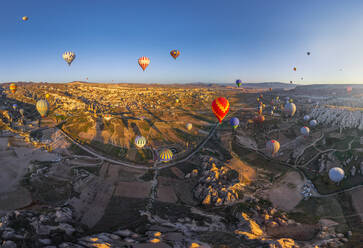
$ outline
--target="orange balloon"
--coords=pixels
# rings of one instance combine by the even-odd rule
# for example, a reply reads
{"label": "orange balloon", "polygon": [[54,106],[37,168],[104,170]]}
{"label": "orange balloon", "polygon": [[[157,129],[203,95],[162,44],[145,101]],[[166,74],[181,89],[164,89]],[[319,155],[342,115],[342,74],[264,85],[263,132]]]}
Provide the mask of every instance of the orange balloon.
{"label": "orange balloon", "polygon": [[140,57],[138,61],[138,62],[140,66],[143,70],[144,72],[146,68],[150,63],[150,59],[146,57]]}
{"label": "orange balloon", "polygon": [[215,115],[219,121],[220,124],[224,118],[227,114],[229,110],[230,106],[230,105],[227,99],[223,97],[220,97],[216,99],[212,102],[212,109]]}

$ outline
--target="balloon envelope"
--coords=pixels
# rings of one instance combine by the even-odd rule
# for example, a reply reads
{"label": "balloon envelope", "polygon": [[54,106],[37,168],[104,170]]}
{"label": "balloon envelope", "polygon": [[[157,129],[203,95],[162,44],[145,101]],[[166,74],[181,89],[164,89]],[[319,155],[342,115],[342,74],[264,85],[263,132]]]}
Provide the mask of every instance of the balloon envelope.
{"label": "balloon envelope", "polygon": [[317,121],[315,120],[311,120],[309,123],[310,126],[315,127],[317,125]]}
{"label": "balloon envelope", "polygon": [[304,136],[309,136],[310,130],[308,127],[305,126],[300,129],[300,133]]}
{"label": "balloon envelope", "polygon": [[173,58],[175,59],[180,55],[180,51],[178,50],[172,50],[170,53]]}
{"label": "balloon envelope", "polygon": [[141,57],[138,59],[138,62],[140,66],[143,70],[144,72],[145,70],[148,66],[150,63],[150,59],[147,57],[143,57],[145,56]]}
{"label": "balloon envelope", "polygon": [[139,148],[143,148],[145,146],[146,142],[146,138],[143,136],[137,136],[135,139],[135,145]]}
{"label": "balloon envelope", "polygon": [[22,17],[23,22],[24,21],[27,21],[29,18],[26,16]]}
{"label": "balloon envelope", "polygon": [[49,106],[47,101],[45,100],[39,100],[36,104],[36,108],[37,110],[41,116],[41,117],[45,117],[48,111]]}
{"label": "balloon envelope", "polygon": [[240,86],[242,83],[242,82],[239,78],[237,81],[236,79],[236,84],[239,88]]}
{"label": "balloon envelope", "polygon": [[266,143],[266,149],[269,154],[273,156],[274,155],[279,151],[280,147],[280,143],[278,141],[274,140],[271,140]]}
{"label": "balloon envelope", "polygon": [[173,154],[171,150],[169,149],[164,149],[160,154],[160,160],[163,162],[167,162],[171,160],[173,156]]}
{"label": "balloon envelope", "polygon": [[188,123],[186,124],[186,128],[189,132],[192,128],[192,124],[191,123]]}
{"label": "balloon envelope", "polygon": [[329,170],[329,176],[330,180],[332,180],[334,182],[339,182],[343,180],[345,174],[343,169],[339,167],[334,167]]}
{"label": "balloon envelope", "polygon": [[17,89],[17,85],[15,83],[11,83],[9,87],[10,91],[14,94],[15,93]]}
{"label": "balloon envelope", "polygon": [[239,119],[235,117],[234,117],[230,119],[230,124],[235,128],[237,128],[239,125]]}
{"label": "balloon envelope", "polygon": [[310,120],[310,116],[309,115],[305,115],[304,117],[304,121],[309,121]]}
{"label": "balloon envelope", "polygon": [[230,106],[228,101],[227,99],[223,97],[218,97],[220,98],[216,98],[212,103],[212,108],[213,112],[219,121],[220,124],[224,118],[227,114],[229,110]]}
{"label": "balloon envelope", "polygon": [[63,53],[62,58],[63,56],[63,58],[67,63],[70,66],[72,62],[73,62],[76,57],[75,53],[73,52],[68,51],[68,52]]}
{"label": "balloon envelope", "polygon": [[286,114],[287,112],[287,115],[291,117],[294,116],[294,115],[296,111],[296,105],[293,103],[289,102],[284,106],[284,110]]}

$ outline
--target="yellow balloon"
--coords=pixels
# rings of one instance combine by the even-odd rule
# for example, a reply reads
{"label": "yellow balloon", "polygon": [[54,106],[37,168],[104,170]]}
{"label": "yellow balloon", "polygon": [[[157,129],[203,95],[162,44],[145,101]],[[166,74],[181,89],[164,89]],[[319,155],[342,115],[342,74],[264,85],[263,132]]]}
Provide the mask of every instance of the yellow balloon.
{"label": "yellow balloon", "polygon": [[22,17],[23,22],[24,21],[27,21],[29,18],[26,16]]}

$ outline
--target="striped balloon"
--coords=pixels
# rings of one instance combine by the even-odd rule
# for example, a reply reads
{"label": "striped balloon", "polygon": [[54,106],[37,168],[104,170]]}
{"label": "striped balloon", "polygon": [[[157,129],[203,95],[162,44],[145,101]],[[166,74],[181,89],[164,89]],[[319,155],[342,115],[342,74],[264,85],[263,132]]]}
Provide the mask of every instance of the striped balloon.
{"label": "striped balloon", "polygon": [[169,149],[164,149],[160,154],[160,160],[163,162],[167,162],[171,160],[173,156],[173,154],[171,150]]}
{"label": "striped balloon", "polygon": [[220,97],[216,99],[212,102],[212,109],[215,115],[219,121],[220,124],[224,118],[227,114],[229,110],[230,106],[230,105],[227,99],[223,97]]}
{"label": "striped balloon", "polygon": [[11,83],[9,88],[10,90],[14,95],[15,91],[16,93],[17,87],[15,83]]}
{"label": "striped balloon", "polygon": [[180,51],[178,50],[172,50],[170,53],[173,58],[175,59],[180,55]]}
{"label": "striped balloon", "polygon": [[139,148],[143,148],[145,146],[146,142],[146,138],[143,136],[137,136],[135,139],[135,145]]}
{"label": "striped balloon", "polygon": [[75,53],[73,52],[64,52],[62,56],[65,61],[66,61],[69,66],[70,66],[73,61],[76,57]]}
{"label": "striped balloon", "polygon": [[39,100],[36,104],[36,108],[37,110],[41,116],[41,117],[45,117],[48,111],[49,106],[47,101],[45,100]]}
{"label": "striped balloon", "polygon": [[144,72],[146,68],[150,63],[150,59],[146,57],[140,57],[138,61],[138,62],[140,66],[143,70]]}
{"label": "striped balloon", "polygon": [[272,156],[273,156],[279,151],[280,147],[280,143],[278,141],[274,140],[271,140],[266,143],[266,149],[268,153]]}
{"label": "striped balloon", "polygon": [[284,108],[284,112],[285,111],[287,115],[291,117],[294,116],[294,115],[296,111],[296,105],[293,103],[289,102],[288,104],[287,102]]}
{"label": "striped balloon", "polygon": [[310,131],[309,127],[304,126],[304,128],[303,126],[300,130],[300,133],[305,137],[309,136]]}

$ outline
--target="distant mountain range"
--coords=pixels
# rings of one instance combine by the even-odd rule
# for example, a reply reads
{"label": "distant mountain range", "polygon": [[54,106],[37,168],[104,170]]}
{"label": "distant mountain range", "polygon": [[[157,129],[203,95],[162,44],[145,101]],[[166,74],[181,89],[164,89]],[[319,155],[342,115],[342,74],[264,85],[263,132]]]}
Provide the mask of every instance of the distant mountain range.
{"label": "distant mountain range", "polygon": [[[296,86],[297,85],[287,83],[277,82],[262,82],[260,83],[242,83],[242,86],[240,87],[255,88],[274,88],[272,89],[281,88],[295,88]],[[221,87],[232,86],[236,86],[235,84],[231,83],[224,83],[220,84],[216,83],[209,83],[197,82],[193,82],[195,83],[190,83],[186,85],[201,86],[208,86]]]}

